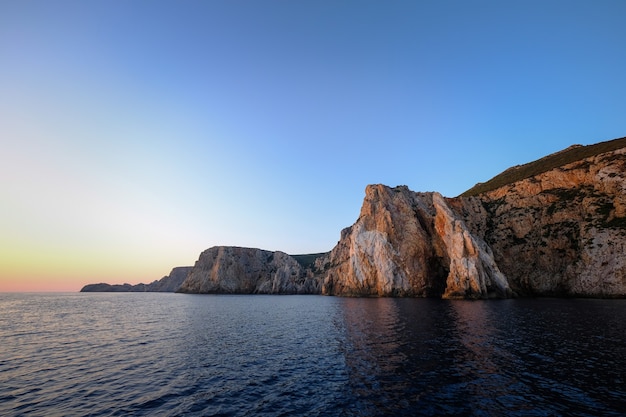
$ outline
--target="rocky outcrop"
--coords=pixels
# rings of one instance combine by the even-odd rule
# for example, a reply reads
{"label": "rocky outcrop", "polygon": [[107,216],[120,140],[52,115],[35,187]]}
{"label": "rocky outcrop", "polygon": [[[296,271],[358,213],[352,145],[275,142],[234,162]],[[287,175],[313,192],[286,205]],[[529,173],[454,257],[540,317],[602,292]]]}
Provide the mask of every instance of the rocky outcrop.
{"label": "rocky outcrop", "polygon": [[102,283],[85,285],[79,292],[174,292],[178,289],[185,279],[192,267],[174,267],[169,275],[165,276],[159,280],[156,280],[149,284],[143,284],[143,283],[132,285],[127,283],[123,284],[112,284]]}
{"label": "rocky outcrop", "polygon": [[306,267],[294,257],[282,252],[273,252],[253,248],[231,247],[219,246],[208,249],[201,254],[195,265],[178,291],[185,293],[227,293],[250,294],[319,294],[321,290],[321,275],[315,273],[316,265],[314,259],[310,266]]}
{"label": "rocky outcrop", "polygon": [[381,185],[371,185],[366,188],[366,195],[359,218],[355,224],[342,232],[340,241],[330,254],[329,267],[324,280],[323,293],[330,295],[365,296],[432,296],[448,298],[473,298],[504,297],[512,295],[506,279],[498,269],[490,250],[484,241],[469,231],[463,220],[450,209],[441,195],[437,193],[414,193],[404,186],[391,188]]}
{"label": "rocky outcrop", "polygon": [[512,288],[520,295],[582,296],[589,297],[625,297],[626,291],[626,147],[582,159],[474,196],[455,199],[451,204],[473,233],[484,239],[492,248],[497,265],[506,276]]}
{"label": "rocky outcrop", "polygon": [[169,275],[166,276],[159,280],[152,283],[148,285],[148,291],[159,292],[175,292],[182,284],[193,267],[185,266],[183,267],[177,267],[173,268]]}
{"label": "rocky outcrop", "polygon": [[79,292],[145,292],[145,284],[139,284],[133,285],[126,283],[122,284],[95,283],[97,284],[88,284],[83,287]]}
{"label": "rocky outcrop", "polygon": [[439,194],[434,194],[433,199],[436,207],[435,224],[436,236],[443,241],[446,252],[446,259],[449,259],[449,272],[446,279],[446,288],[442,298],[476,298],[509,297],[513,294],[506,278],[500,271],[495,261],[490,247],[479,237],[470,231],[463,220],[457,217]]}
{"label": "rocky outcrop", "polygon": [[475,195],[444,199],[439,193],[414,193],[403,187],[390,188],[382,185],[368,186],[359,218],[355,224],[342,232],[340,241],[331,253],[323,287],[323,294],[358,296],[433,296],[447,298],[480,298],[522,296],[626,297],[626,155],[626,138],[585,147],[578,145],[529,164],[512,168],[487,183],[477,185]]}
{"label": "rocky outcrop", "polygon": [[[626,141],[626,137],[589,146],[576,145],[536,161],[511,168],[485,183],[480,183],[459,197],[446,199],[436,192],[416,193],[403,186],[392,188],[382,185],[367,186],[359,218],[353,225],[343,230],[339,241],[331,253],[289,256],[285,253],[235,247],[213,247],[203,252],[193,268],[176,276],[187,276],[177,291],[189,293],[320,294],[350,296],[390,296],[464,298],[484,298],[522,296],[626,297]],[[145,287],[174,289],[175,284],[160,287],[154,283],[145,286],[96,284],[82,291],[146,291]]]}

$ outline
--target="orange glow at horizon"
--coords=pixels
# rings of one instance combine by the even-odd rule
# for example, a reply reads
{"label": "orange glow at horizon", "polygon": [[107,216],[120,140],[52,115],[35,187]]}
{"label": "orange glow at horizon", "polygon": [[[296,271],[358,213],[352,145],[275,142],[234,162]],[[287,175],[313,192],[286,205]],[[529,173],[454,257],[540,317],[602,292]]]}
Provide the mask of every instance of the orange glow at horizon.
{"label": "orange glow at horizon", "polygon": [[65,270],[49,271],[45,273],[31,269],[25,269],[21,271],[8,271],[4,269],[0,271],[0,292],[78,292],[84,285],[103,282],[114,284],[123,284],[125,283],[136,284],[141,282],[148,283],[160,278],[168,272],[162,272],[160,276],[154,275],[149,272],[127,271],[123,272],[110,269],[86,272]]}
{"label": "orange glow at horizon", "polygon": [[188,263],[180,261],[180,265],[170,265],[167,257],[160,253],[151,253],[147,251],[127,251],[123,253],[108,252],[100,253],[85,250],[53,248],[31,248],[27,251],[22,248],[2,249],[0,255],[0,292],[70,292],[79,291],[84,285],[104,282],[112,284],[128,284],[149,283],[168,274],[173,267]]}

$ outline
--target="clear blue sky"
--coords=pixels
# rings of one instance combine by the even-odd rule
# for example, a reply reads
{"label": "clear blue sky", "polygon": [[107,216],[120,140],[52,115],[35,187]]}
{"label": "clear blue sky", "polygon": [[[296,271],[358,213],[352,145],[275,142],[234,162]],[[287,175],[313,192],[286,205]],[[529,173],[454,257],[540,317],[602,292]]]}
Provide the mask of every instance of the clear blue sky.
{"label": "clear blue sky", "polygon": [[405,184],[415,191],[437,191],[452,197],[511,166],[528,162],[576,143],[587,144],[626,136],[626,1],[598,1],[238,1],[43,1],[1,0],[0,5],[0,290],[39,289],[76,290],[89,282],[149,282],[166,274],[172,266],[193,264],[200,251],[215,245],[237,245],[299,253],[328,251],[336,244],[341,229],[356,221],[367,183]]}

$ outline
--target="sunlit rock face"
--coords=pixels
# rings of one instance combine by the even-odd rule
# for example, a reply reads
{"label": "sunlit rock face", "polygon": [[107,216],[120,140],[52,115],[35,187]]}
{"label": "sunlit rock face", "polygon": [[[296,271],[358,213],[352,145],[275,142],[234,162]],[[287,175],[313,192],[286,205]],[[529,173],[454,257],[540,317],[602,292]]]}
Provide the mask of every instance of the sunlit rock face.
{"label": "sunlit rock face", "polygon": [[464,221],[455,215],[444,200],[439,194],[433,194],[433,201],[436,209],[435,222],[436,236],[443,241],[447,256],[450,261],[448,274],[446,282],[446,288],[443,298],[469,298],[508,297],[512,295],[507,279],[500,271],[495,261],[490,247],[480,238],[469,230]]}
{"label": "sunlit rock face", "polygon": [[330,254],[329,265],[322,290],[324,294],[352,296],[431,296],[449,298],[472,298],[505,297],[511,294],[506,279],[499,270],[487,245],[478,236],[474,236],[465,225],[463,219],[457,216],[438,193],[414,193],[404,186],[391,188],[381,185],[371,185],[366,188],[366,194],[359,218],[353,226],[342,231],[340,241]]}
{"label": "sunlit rock face", "polygon": [[253,248],[231,247],[220,246],[207,249],[202,253],[178,291],[186,293],[227,293],[250,294],[319,294],[321,290],[321,278],[314,275],[310,268],[305,268],[292,257],[282,252],[272,252]]}
{"label": "sunlit rock face", "polygon": [[473,197],[453,199],[450,204],[472,232],[486,241],[493,251],[496,263],[507,278],[512,289],[521,295],[585,296],[598,297],[625,297],[626,291],[626,149],[621,149],[581,160]]}
{"label": "sunlit rock face", "polygon": [[339,242],[329,254],[322,254],[306,267],[287,254],[247,248],[217,247],[204,251],[178,291],[198,293],[300,293],[351,296],[380,296],[466,298],[484,298],[539,295],[556,296],[626,297],[626,147],[581,159],[470,197],[444,198],[438,193],[416,193],[403,186],[392,188],[382,185],[367,186],[359,218],[352,226],[342,230]]}

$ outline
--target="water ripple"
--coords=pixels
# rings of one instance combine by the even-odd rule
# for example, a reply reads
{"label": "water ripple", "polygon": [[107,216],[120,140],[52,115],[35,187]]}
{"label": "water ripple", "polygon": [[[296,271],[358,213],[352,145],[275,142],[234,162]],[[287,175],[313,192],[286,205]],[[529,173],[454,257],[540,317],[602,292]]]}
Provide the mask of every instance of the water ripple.
{"label": "water ripple", "polygon": [[493,302],[475,302],[411,299],[357,299],[310,296],[205,296],[136,294],[0,294],[0,416],[33,416],[282,416],[475,415],[479,416],[622,415],[626,405],[626,302],[622,300],[512,300]]}

